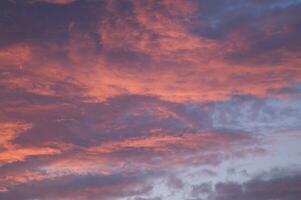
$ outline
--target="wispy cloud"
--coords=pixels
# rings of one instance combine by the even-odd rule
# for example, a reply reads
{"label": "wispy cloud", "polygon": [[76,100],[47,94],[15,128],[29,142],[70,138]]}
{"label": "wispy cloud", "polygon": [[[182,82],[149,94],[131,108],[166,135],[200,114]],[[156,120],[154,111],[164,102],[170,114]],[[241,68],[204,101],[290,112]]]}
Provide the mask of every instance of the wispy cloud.
{"label": "wispy cloud", "polygon": [[[107,0],[5,0],[0,3],[0,199],[120,199],[147,200],[174,199],[205,199],[209,200],[230,199],[265,199],[278,197],[285,200],[300,199],[298,172],[293,177],[287,173],[299,169],[294,164],[298,162],[301,150],[299,146],[301,109],[300,94],[301,73],[300,68],[300,1],[252,1],[248,0],[236,1],[209,0],[187,1],[161,0],[157,1]],[[273,168],[283,169],[267,179],[255,175]],[[276,192],[270,188],[278,188]]]}

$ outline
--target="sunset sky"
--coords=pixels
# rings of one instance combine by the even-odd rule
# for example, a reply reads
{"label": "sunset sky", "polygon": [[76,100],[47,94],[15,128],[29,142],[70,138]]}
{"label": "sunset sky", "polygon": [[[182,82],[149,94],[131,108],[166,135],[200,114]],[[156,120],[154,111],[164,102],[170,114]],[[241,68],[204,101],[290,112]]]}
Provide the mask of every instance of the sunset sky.
{"label": "sunset sky", "polygon": [[301,0],[0,0],[0,200],[301,200]]}

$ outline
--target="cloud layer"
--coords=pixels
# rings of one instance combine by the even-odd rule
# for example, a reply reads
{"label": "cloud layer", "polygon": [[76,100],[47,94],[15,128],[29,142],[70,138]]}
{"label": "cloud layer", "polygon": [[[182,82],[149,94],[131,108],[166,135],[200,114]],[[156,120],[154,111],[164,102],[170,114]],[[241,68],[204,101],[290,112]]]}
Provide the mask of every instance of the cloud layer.
{"label": "cloud layer", "polygon": [[209,0],[187,1],[162,0],[140,1],[122,0],[5,0],[0,3],[0,199],[120,199],[141,200],[178,199],[182,200],[275,199],[291,200],[300,199],[300,142],[301,94],[300,43],[301,5],[299,0],[253,1],[249,0],[235,1]]}

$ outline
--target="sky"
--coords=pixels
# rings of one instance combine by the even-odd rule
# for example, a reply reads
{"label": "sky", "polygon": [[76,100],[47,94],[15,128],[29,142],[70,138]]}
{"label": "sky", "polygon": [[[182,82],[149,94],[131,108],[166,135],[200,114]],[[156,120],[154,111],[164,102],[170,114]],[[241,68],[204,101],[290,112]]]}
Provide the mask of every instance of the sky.
{"label": "sky", "polygon": [[0,200],[301,200],[301,0],[0,0]]}

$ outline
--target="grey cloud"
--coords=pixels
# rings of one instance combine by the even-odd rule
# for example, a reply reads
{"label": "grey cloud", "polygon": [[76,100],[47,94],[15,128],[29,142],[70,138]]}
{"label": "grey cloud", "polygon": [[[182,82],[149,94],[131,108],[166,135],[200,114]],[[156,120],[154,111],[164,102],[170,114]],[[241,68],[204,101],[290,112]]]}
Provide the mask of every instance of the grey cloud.
{"label": "grey cloud", "polygon": [[[147,176],[137,174],[126,176],[128,175],[106,175],[108,176],[88,174],[89,175],[73,175],[51,178],[39,181],[33,181],[13,186],[6,192],[0,192],[0,199],[13,200],[22,199],[26,200],[38,198],[39,199],[62,199],[66,198],[79,199],[107,199],[105,200],[116,199],[119,197],[127,197],[145,194],[152,190],[152,186],[148,184],[145,180],[142,182]],[[85,191],[91,191],[85,195]]]}
{"label": "grey cloud", "polygon": [[240,184],[240,183],[231,182],[219,183],[215,185],[215,189],[208,199],[213,200],[255,200],[253,199],[262,200],[266,200],[268,199],[275,200],[279,199],[284,200],[296,200],[301,198],[301,192],[300,188],[301,184],[301,179],[300,172],[298,173],[296,172],[291,175],[273,176],[267,179],[264,176],[253,179],[245,183]]}
{"label": "grey cloud", "polygon": [[227,102],[223,102],[215,104],[212,111],[211,115],[212,123],[213,128],[218,129],[249,132],[258,133],[268,133],[278,131],[297,130],[301,128],[299,121],[301,114],[301,103],[299,99],[282,100],[280,99],[262,99],[250,97],[244,96],[246,97],[235,97]]}

